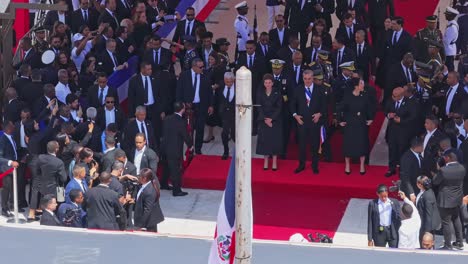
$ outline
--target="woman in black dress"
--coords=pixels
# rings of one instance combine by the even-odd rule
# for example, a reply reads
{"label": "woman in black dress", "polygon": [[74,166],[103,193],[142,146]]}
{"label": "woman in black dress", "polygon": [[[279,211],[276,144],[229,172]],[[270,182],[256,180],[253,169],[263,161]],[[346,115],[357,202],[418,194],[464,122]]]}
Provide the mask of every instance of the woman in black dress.
{"label": "woman in black dress", "polygon": [[[215,99],[217,94],[220,83],[222,83],[224,78],[225,68],[221,65],[219,55],[214,51],[209,54],[208,62],[209,64],[204,71],[208,78],[209,78],[212,90],[213,96]],[[206,124],[208,127],[208,134],[206,139],[204,139],[204,143],[208,143],[214,140],[215,138],[213,134],[213,130],[215,126],[221,126],[221,119],[218,113],[218,103],[216,100],[214,103],[214,110],[213,114],[208,117]]]}
{"label": "woman in black dress", "polygon": [[360,78],[354,78],[350,81],[354,88],[353,90],[345,93],[343,101],[339,107],[339,113],[338,117],[340,126],[343,127],[344,134],[343,141],[343,153],[345,157],[345,172],[348,176],[351,173],[350,168],[350,164],[351,158],[355,158],[359,157],[360,161],[360,174],[364,175],[366,171],[364,161],[369,148],[368,127],[372,122],[372,110],[368,93],[364,91],[364,81]]}
{"label": "woman in black dress", "polygon": [[263,79],[263,85],[258,91],[257,100],[256,104],[261,105],[258,109],[258,127],[257,148],[256,153],[260,155],[264,155],[264,170],[268,170],[269,156],[272,156],[272,170],[277,171],[277,155],[281,154],[282,150],[282,126],[281,117],[282,97],[280,92],[273,88],[274,82],[274,77],[270,74],[266,74]]}

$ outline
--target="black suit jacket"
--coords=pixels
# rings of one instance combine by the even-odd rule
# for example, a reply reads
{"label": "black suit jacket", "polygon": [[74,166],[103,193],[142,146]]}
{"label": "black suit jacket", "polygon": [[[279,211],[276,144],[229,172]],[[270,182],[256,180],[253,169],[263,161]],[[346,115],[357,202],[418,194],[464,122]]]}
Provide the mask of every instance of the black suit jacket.
{"label": "black suit jacket", "polygon": [[[254,62],[250,69],[252,73],[252,88],[256,88],[266,72],[266,64],[265,59],[261,54],[261,52],[257,51],[256,51],[254,55]],[[244,66],[248,68],[248,54],[243,54],[238,57],[238,59],[236,63],[236,72],[240,67]]]}
{"label": "black suit jacket", "polygon": [[403,142],[407,142],[409,138],[408,138],[415,130],[414,126],[418,126],[418,122],[419,114],[414,104],[413,104],[406,98],[404,98],[398,109],[395,109],[396,104],[393,100],[389,100],[386,105],[384,110],[386,115],[389,113],[395,113],[400,119],[400,123],[395,122],[394,119],[389,119],[388,126],[388,133],[395,133],[395,135],[400,135],[397,140],[403,140]]}
{"label": "black suit jacket", "polygon": [[[461,110],[463,102],[465,101],[467,97],[467,93],[463,87],[463,84],[458,84],[458,88],[453,97],[450,107],[450,112],[457,112]],[[449,88],[445,91],[447,91],[444,102],[442,111],[445,116],[446,106],[446,105],[448,101],[448,94]],[[454,91],[450,92],[453,93],[453,92]]]}
{"label": "black suit jacket", "polygon": [[[341,64],[345,62],[355,61],[356,60],[356,56],[355,51],[345,46],[343,53],[341,57]],[[334,72],[334,76],[340,76],[341,74],[341,68],[337,67],[339,66],[337,59],[338,59],[338,50],[334,50],[331,55],[331,60]]]}
{"label": "black suit jacket", "polygon": [[161,71],[164,69],[168,69],[172,63],[172,53],[167,49],[162,47],[158,50],[159,62],[155,61],[155,56],[154,49],[146,50],[143,56],[143,60],[146,61],[151,62],[153,71],[154,74],[157,71]]}
{"label": "black suit jacket", "polygon": [[[160,223],[164,220],[164,216],[159,203],[159,195],[160,197],[159,184],[157,177],[154,183],[149,183],[140,194],[136,201],[134,218],[135,226],[142,228],[153,229]],[[155,183],[156,187],[153,185]]]}
{"label": "black suit jacket", "polygon": [[[368,224],[367,229],[368,241],[372,241],[379,232],[380,222],[380,216],[378,207],[378,203],[379,199],[375,199],[370,201],[368,207]],[[391,239],[398,239],[398,230],[401,225],[400,210],[400,205],[398,201],[392,198],[389,198],[392,206],[391,221],[392,225],[391,226]]]}
{"label": "black suit jacket", "polygon": [[55,214],[53,215],[49,212],[46,210],[44,210],[40,220],[40,225],[53,226],[62,226],[62,224]]}
{"label": "black suit jacket", "polygon": [[50,194],[57,195],[56,190],[57,185],[64,186],[67,179],[67,173],[65,169],[63,161],[56,157],[52,155],[48,154],[40,154],[38,160],[37,167],[39,171],[37,175],[40,175],[39,179],[40,183],[40,193],[43,195]]}
{"label": "black suit jacket", "polygon": [[345,45],[349,47],[355,44],[355,33],[359,30],[364,30],[364,32],[366,32],[366,28],[362,25],[358,24],[354,24],[352,29],[352,33],[350,37],[348,33],[349,30],[348,27],[346,27],[342,22],[338,28],[336,32],[335,38],[340,37],[345,40]]}
{"label": "black suit jacket", "polygon": [[[6,135],[2,135],[1,137],[0,135],[0,158],[6,159],[7,161],[12,160],[12,161],[16,161],[17,159],[16,151],[14,147],[11,143],[11,142]],[[3,172],[4,171],[8,170],[10,168],[7,166],[3,166],[1,167],[0,168]]]}
{"label": "black suit jacket", "polygon": [[328,28],[329,28],[333,27],[331,15],[335,12],[335,1],[333,0],[321,0],[320,3],[323,9],[323,12],[319,12],[315,9],[315,5],[319,2],[316,0],[311,0],[312,4],[313,18],[316,19],[320,19],[320,18],[324,19]]}
{"label": "black suit jacket", "polygon": [[400,163],[400,171],[399,169],[401,184],[401,189],[408,197],[412,194],[416,195],[420,192],[416,185],[416,178],[420,175],[423,162],[422,157],[419,163],[418,159],[413,152],[409,149],[402,155]]}
{"label": "black suit jacket", "polygon": [[309,25],[313,18],[314,12],[312,3],[308,1],[303,1],[304,5],[302,11],[297,0],[287,0],[284,14],[284,18],[286,22],[290,29],[296,32],[301,32],[305,30]]}
{"label": "black suit jacket", "polygon": [[89,189],[86,195],[86,205],[88,216],[88,228],[111,230],[118,230],[119,226],[117,222],[117,217],[121,216],[122,207],[118,199],[118,194],[107,186],[101,185],[96,186],[96,187]]}
{"label": "black suit jacket", "polygon": [[[112,27],[114,31],[115,33],[115,31],[119,25],[117,19],[117,17],[113,17],[108,11],[104,9],[98,18],[97,24],[99,25],[102,23],[108,23],[110,27]],[[118,15],[116,14],[114,13],[114,15]]]}
{"label": "black suit jacket", "polygon": [[[356,20],[359,21],[366,22],[368,18],[367,13],[365,7],[367,0],[355,0],[355,2],[353,8],[355,9],[356,13]],[[340,21],[343,20],[343,16],[346,14],[349,7],[348,3],[350,2],[347,0],[337,0],[336,3],[336,15]]]}
{"label": "black suit jacket", "polygon": [[125,0],[128,6],[125,6],[122,2],[122,0],[116,0],[116,15],[118,19],[119,22],[126,18],[131,18],[132,4],[130,4],[134,1],[129,1]]}
{"label": "black suit jacket", "polygon": [[186,120],[177,114],[173,114],[169,116],[164,120],[162,143],[162,152],[164,156],[168,159],[173,160],[180,160],[183,155],[183,150],[184,142],[190,148],[193,144],[192,140],[188,134],[186,126]]}
{"label": "black suit jacket", "polygon": [[29,106],[27,107],[32,107],[37,99],[41,97],[43,94],[43,88],[44,84],[40,82],[27,82],[21,89],[21,97],[24,102]]}
{"label": "black suit jacket", "polygon": [[136,169],[135,165],[131,162],[127,160],[125,164],[125,166],[124,170],[123,175],[129,174],[135,176],[137,175]]}
{"label": "black suit jacket", "polygon": [[[425,148],[424,149],[424,158],[423,173],[426,175],[430,175],[430,172],[435,170],[436,166],[436,161],[438,156],[440,139],[441,141],[445,136],[445,134],[439,129],[437,129],[432,135],[429,139],[427,144]],[[424,140],[426,134],[421,137]]]}
{"label": "black suit jacket", "polygon": [[369,81],[369,74],[371,75],[375,75],[376,71],[376,63],[375,59],[376,55],[374,49],[366,42],[363,43],[362,53],[359,56],[357,48],[357,44],[355,42],[350,48],[356,53],[355,67],[363,72],[363,76],[365,81]]}
{"label": "black suit jacket", "polygon": [[[140,170],[147,168],[151,169],[155,177],[157,175],[155,175],[157,168],[157,154],[151,149],[147,147],[146,147],[143,153],[141,160],[140,166]],[[127,154],[128,159],[134,164],[136,165],[135,162],[135,148],[132,148]],[[139,172],[136,173],[139,174]]]}
{"label": "black suit jacket", "polygon": [[[105,105],[100,102],[99,101],[99,92],[100,88],[97,84],[88,88],[87,99],[88,97],[88,107],[95,107],[97,110]],[[118,93],[116,89],[112,87],[108,87],[107,94],[108,95],[112,95],[114,98],[115,102],[114,104],[117,109],[120,106],[119,101]],[[105,101],[105,96],[103,96],[103,100]]]}
{"label": "black suit jacket", "polygon": [[384,29],[384,22],[385,18],[389,17],[393,17],[395,14],[395,10],[393,0],[367,0],[368,7],[368,11],[369,23],[371,26],[380,28]]}
{"label": "black suit jacket", "polygon": [[316,60],[313,60],[313,53],[315,48],[312,46],[309,47],[305,49],[303,53],[305,65],[306,64],[308,65],[313,61],[317,60],[318,56],[318,51],[322,50],[329,51],[326,47],[325,48],[323,44],[315,51],[314,55],[315,59]]}
{"label": "black suit jacket", "polygon": [[[307,99],[305,93],[305,89],[304,85],[299,85],[294,89],[292,99],[291,97],[289,108],[290,106],[290,113],[299,115],[303,116],[304,125],[308,125],[312,124],[320,126],[324,122],[327,109],[327,105],[326,101],[325,96],[322,89],[318,85],[313,85],[312,97],[308,107],[307,103]],[[313,123],[312,119],[312,115],[316,113],[321,113],[320,121],[316,124]]]}
{"label": "black suit jacket", "polygon": [[[387,84],[388,86],[384,89],[388,89],[390,91],[397,87],[401,87],[409,83],[405,72],[402,67],[401,63],[395,63],[395,64],[391,66],[390,70],[388,71],[386,81],[387,79]],[[417,76],[414,70],[413,70],[411,66],[409,70],[410,72],[412,82],[417,82]]]}
{"label": "black suit jacket", "polygon": [[436,197],[432,189],[428,189],[420,197],[416,204],[419,214],[421,218],[421,226],[420,233],[424,234],[426,232],[432,232],[439,229],[441,222],[439,212],[436,201]]}
{"label": "black suit jacket", "polygon": [[[53,31],[54,22],[59,21],[58,11],[52,10],[48,12],[47,13],[44,22],[43,26],[48,30],[51,32]],[[71,17],[69,12],[65,12],[65,24],[67,25],[71,25]]]}
{"label": "black suit jacket", "polygon": [[21,61],[16,64],[12,65],[15,70],[18,70],[22,64],[28,64],[30,65],[32,69],[37,69],[42,67],[41,56],[41,54],[37,52],[33,47]]}
{"label": "black suit jacket", "polygon": [[292,64],[290,64],[286,66],[284,70],[286,75],[288,76],[288,81],[287,81],[289,88],[287,88],[291,91],[294,91],[297,86],[303,84],[303,77],[302,75],[304,70],[306,69],[304,65],[300,65],[298,81],[296,81],[296,76],[294,70],[294,65]]}
{"label": "black suit jacket", "polygon": [[[130,150],[134,148],[135,144],[135,138],[136,134],[140,133],[139,130],[140,132],[136,119],[134,119],[129,122],[124,131],[123,139],[121,148],[122,147],[127,153],[127,157],[129,157],[128,154]],[[148,133],[149,139],[146,140],[147,144],[150,148],[154,149],[156,148],[155,143],[155,139],[154,137],[155,135],[153,127],[150,121],[145,121],[147,133]],[[132,161],[134,160],[130,159],[128,160]]]}
{"label": "black suit jacket", "polygon": [[81,9],[74,10],[71,16],[71,29],[73,33],[77,33],[79,32],[79,28],[84,25],[87,25],[91,31],[97,30],[98,26],[98,19],[100,15],[100,14],[96,9],[92,8],[88,8],[87,12],[88,18],[87,22],[84,21],[83,12]]}
{"label": "black suit jacket", "polygon": [[[12,86],[13,87],[16,89],[18,97],[22,100],[25,101],[25,95],[30,91],[27,91],[26,87],[31,83],[31,79],[30,78],[26,78],[20,77],[19,78],[13,81]],[[43,92],[44,91],[41,91],[41,95]]]}
{"label": "black suit jacket", "polygon": [[[179,42],[179,40],[182,44],[182,39],[186,34],[186,19],[183,19],[177,23],[176,29],[172,40],[175,42]],[[192,21],[193,24],[191,33],[190,35],[195,37],[196,35],[196,30],[198,27],[202,27],[205,28],[205,24],[202,22],[196,19]]]}
{"label": "black suit jacket", "polygon": [[[141,74],[137,74],[131,78],[129,82],[128,97],[128,107],[129,113],[133,116],[137,107],[141,105],[145,105],[145,97],[149,96],[145,90],[144,85]],[[165,100],[161,99],[159,86],[161,85],[151,76],[148,77],[151,83],[153,96],[154,100],[154,105],[155,103],[157,113],[153,113],[155,114],[160,113],[166,107],[164,104]]]}
{"label": "black suit jacket", "polygon": [[102,173],[104,171],[111,172],[111,170],[112,166],[115,161],[115,155],[117,148],[114,149],[109,151],[104,154],[101,158],[101,169]]}
{"label": "black suit jacket", "polygon": [[[120,110],[116,108],[114,108],[115,122],[117,126],[119,131],[123,131],[125,127],[127,122],[124,113]],[[106,118],[105,109],[106,108],[102,107],[97,110],[96,123],[96,125],[102,130],[100,131],[104,131],[106,127]]]}
{"label": "black suit jacket", "polygon": [[[177,100],[187,103],[192,103],[194,99],[195,93],[195,89],[193,86],[192,74],[192,70],[188,70],[183,72],[182,72],[179,78],[177,85],[177,92],[176,96]],[[200,102],[201,114],[207,114],[207,108],[213,105],[213,95],[210,81],[205,74],[201,74],[199,78],[200,82],[199,87],[199,94]]]}
{"label": "black suit jacket", "polygon": [[96,70],[99,71],[106,73],[107,76],[110,76],[114,71],[114,67],[120,66],[121,62],[121,61],[118,55],[114,53],[116,60],[116,64],[118,64],[114,66],[114,62],[109,54],[105,48],[97,57],[97,61]]}
{"label": "black suit jacket", "polygon": [[4,120],[8,120],[14,123],[15,123],[20,120],[21,110],[25,107],[25,103],[16,98],[17,99],[14,99],[10,102],[7,101],[5,106],[4,107],[4,112],[3,117],[4,115]]}
{"label": "black suit jacket", "polygon": [[463,194],[463,183],[466,172],[465,168],[460,163],[456,162],[454,163],[450,163],[440,169],[436,176],[433,179],[433,184],[439,187],[438,192],[437,201],[437,205],[442,208],[456,208],[460,206],[462,202]]}
{"label": "black suit jacket", "polygon": [[407,31],[403,30],[396,44],[392,44],[394,31],[390,30],[386,34],[384,41],[383,49],[380,53],[379,57],[384,59],[386,65],[390,66],[396,64],[401,61],[404,55],[405,54],[412,51],[412,44],[413,40],[411,35]]}
{"label": "black suit jacket", "polygon": [[281,48],[287,47],[289,43],[289,37],[294,34],[289,28],[285,27],[284,26],[283,40],[281,44],[278,31],[276,28],[269,31],[269,35],[271,47],[272,47],[277,51]]}

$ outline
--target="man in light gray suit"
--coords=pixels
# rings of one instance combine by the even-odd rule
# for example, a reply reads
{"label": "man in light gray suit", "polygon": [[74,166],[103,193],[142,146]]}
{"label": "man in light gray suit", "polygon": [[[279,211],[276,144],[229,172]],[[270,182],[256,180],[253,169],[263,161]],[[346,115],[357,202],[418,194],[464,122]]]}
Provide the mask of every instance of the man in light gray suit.
{"label": "man in light gray suit", "polygon": [[59,149],[59,145],[57,141],[51,141],[47,143],[47,150],[48,154],[43,154],[39,155],[38,160],[39,176],[40,188],[40,192],[43,196],[48,194],[52,194],[53,196],[57,197],[57,192],[56,187],[65,183],[67,179],[67,175],[64,164],[62,160],[56,157],[56,155]]}
{"label": "man in light gray suit", "polygon": [[137,133],[135,137],[135,147],[128,154],[129,160],[134,164],[137,169],[136,171],[138,175],[143,168],[147,168],[151,169],[155,177],[155,175],[157,168],[157,154],[150,148],[146,146],[146,139],[144,133]]}
{"label": "man in light gray suit", "polygon": [[[461,222],[459,215],[459,209],[462,203],[463,195],[463,182],[465,175],[465,168],[457,160],[457,154],[453,151],[447,151],[443,156],[446,165],[439,169],[438,173],[433,177],[433,184],[439,188],[437,199],[437,203],[441,219],[445,243],[443,249],[450,250],[454,248],[461,250],[463,249],[463,234]],[[452,225],[455,232],[456,242],[451,243],[453,233],[452,230]]]}

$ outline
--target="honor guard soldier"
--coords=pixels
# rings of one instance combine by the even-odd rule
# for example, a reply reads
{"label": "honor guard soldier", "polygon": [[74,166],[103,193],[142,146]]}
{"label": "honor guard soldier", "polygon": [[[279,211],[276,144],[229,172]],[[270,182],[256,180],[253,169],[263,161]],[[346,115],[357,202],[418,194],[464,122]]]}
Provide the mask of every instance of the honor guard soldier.
{"label": "honor guard soldier", "polygon": [[446,60],[445,64],[450,72],[454,70],[454,59],[457,52],[457,48],[456,44],[459,34],[459,26],[455,19],[459,13],[455,8],[447,7],[445,12],[445,16],[448,22],[443,41],[445,49]]}
{"label": "honor guard soldier", "polygon": [[333,80],[333,70],[332,65],[330,60],[329,62],[329,52],[325,50],[319,50],[318,52],[317,61],[313,61],[308,65],[313,71],[317,70],[321,70],[323,76],[324,82],[330,84]]}
{"label": "honor guard soldier", "polygon": [[286,155],[290,132],[292,119],[288,109],[289,99],[291,96],[288,82],[288,78],[284,70],[285,61],[277,59],[272,59],[274,60],[270,60],[271,65],[273,74],[274,82],[274,88],[281,93],[283,105],[282,106],[282,114],[283,136],[283,141],[282,153],[281,157],[284,158]]}
{"label": "honor guard soldier", "polygon": [[249,23],[247,18],[246,16],[248,12],[248,10],[247,1],[243,1],[238,4],[234,7],[238,10],[238,15],[235,20],[234,25],[237,35],[236,58],[237,60],[238,55],[246,52],[246,43],[250,38],[251,28],[249,27]]}
{"label": "honor guard soldier", "polygon": [[220,63],[224,68],[225,66],[226,71],[232,71],[233,67],[234,69],[234,64],[233,62],[232,64],[229,56],[228,51],[230,44],[230,42],[225,38],[218,38],[216,41],[216,45],[217,45],[219,50],[218,53],[220,59]]}
{"label": "honor guard soldier", "polygon": [[[323,71],[320,69],[318,69],[313,71],[314,77],[314,85],[321,88],[322,89],[326,99],[327,105],[329,105],[331,101],[331,86],[329,83],[325,82],[324,77],[325,77]],[[321,153],[325,161],[329,162],[332,160],[331,147],[330,140],[328,140],[332,137],[327,135],[322,143],[321,148]],[[330,130],[328,112],[329,111],[326,111],[324,119],[325,121],[323,126],[325,131],[322,133],[327,134]]]}
{"label": "honor guard soldier", "polygon": [[434,41],[430,41],[429,40],[427,49],[429,57],[427,64],[431,67],[432,71],[431,75],[432,75],[439,71],[443,68],[443,62],[442,58],[440,54],[440,50],[443,49],[443,44]]}
{"label": "honor guard soldier", "polygon": [[41,26],[34,30],[35,34],[35,38],[34,42],[35,42],[33,46],[36,50],[38,52],[41,54],[45,51],[49,49],[49,45],[47,41],[46,40],[46,31],[44,27],[42,26]]}
{"label": "honor guard soldier", "polygon": [[419,61],[428,61],[430,58],[428,53],[428,47],[430,40],[443,46],[442,37],[443,39],[442,33],[436,26],[438,17],[435,15],[426,17],[426,22],[427,24],[425,28],[418,30],[415,36],[415,59]]}
{"label": "honor guard soldier", "polygon": [[425,116],[432,114],[432,103],[431,96],[432,90],[431,92],[432,87],[430,85],[430,74],[427,73],[426,70],[420,69],[422,70],[418,70],[418,79],[415,85],[415,96],[421,106],[421,111],[424,117]]}
{"label": "honor guard soldier", "polygon": [[196,52],[196,44],[197,46],[196,39],[192,36],[187,35],[185,36],[184,37],[184,46],[186,51],[184,56],[183,59],[183,70],[188,70],[192,68],[191,64],[193,59],[199,56]]}

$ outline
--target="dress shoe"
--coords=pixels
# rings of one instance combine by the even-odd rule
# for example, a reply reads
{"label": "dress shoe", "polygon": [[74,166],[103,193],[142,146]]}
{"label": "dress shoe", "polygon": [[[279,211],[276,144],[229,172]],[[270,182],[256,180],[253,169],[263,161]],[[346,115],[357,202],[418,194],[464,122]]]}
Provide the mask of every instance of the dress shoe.
{"label": "dress shoe", "polygon": [[264,171],[269,170],[269,167],[267,166],[263,168]]}
{"label": "dress shoe", "polygon": [[464,248],[464,247],[463,243],[459,242],[453,242],[452,244],[453,248],[454,248],[458,250],[463,250]]}
{"label": "dress shoe", "polygon": [[272,171],[277,171],[277,167],[272,167]]}
{"label": "dress shoe", "polygon": [[453,250],[453,248],[451,247],[449,247],[445,245],[444,246],[439,248],[439,250]]}
{"label": "dress shoe", "polygon": [[207,139],[202,142],[204,143],[208,143],[215,140],[215,137],[213,136],[209,139]]}
{"label": "dress shoe", "polygon": [[319,174],[319,169],[317,168],[313,168],[312,170],[314,174]]}
{"label": "dress shoe", "polygon": [[28,217],[27,220],[27,222],[30,223],[37,221],[41,220],[40,219],[40,218],[36,216],[37,217],[31,218]]}
{"label": "dress shoe", "polygon": [[202,155],[202,154],[201,150],[196,150],[195,153],[197,155]]}
{"label": "dress shoe", "polygon": [[362,171],[360,171],[360,175],[365,175],[366,174],[366,170]]}
{"label": "dress shoe", "polygon": [[227,160],[229,155],[225,153],[224,153],[221,158],[223,160]]}
{"label": "dress shoe", "polygon": [[3,210],[2,208],[2,212],[1,214],[6,217],[12,217],[14,216],[12,212],[8,210]]}
{"label": "dress shoe", "polygon": [[345,169],[345,174],[348,175],[352,174],[351,173],[351,171],[346,171]]}
{"label": "dress shoe", "polygon": [[173,193],[174,198],[175,197],[182,196],[185,196],[189,194],[187,192],[179,191],[181,192]]}
{"label": "dress shoe", "polygon": [[394,170],[390,170],[385,173],[385,177],[390,177],[395,174],[395,171]]}
{"label": "dress shoe", "polygon": [[305,169],[305,166],[303,165],[299,165],[295,170],[294,172],[295,174],[299,173]]}
{"label": "dress shoe", "polygon": [[173,190],[173,187],[169,185],[161,185],[160,189],[165,190]]}

